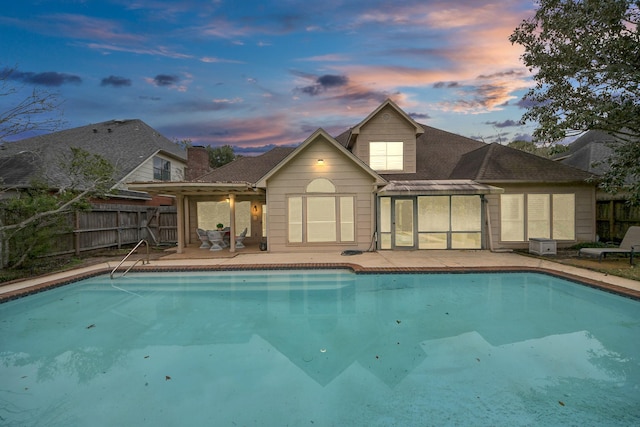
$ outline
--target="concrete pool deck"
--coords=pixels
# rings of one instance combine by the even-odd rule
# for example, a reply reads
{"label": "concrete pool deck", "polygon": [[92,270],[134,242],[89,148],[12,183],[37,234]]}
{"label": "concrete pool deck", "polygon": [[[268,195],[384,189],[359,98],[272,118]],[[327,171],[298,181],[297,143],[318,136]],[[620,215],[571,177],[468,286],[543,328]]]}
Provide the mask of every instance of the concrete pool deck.
{"label": "concrete pool deck", "polygon": [[[609,291],[624,294],[636,299],[640,299],[640,281],[636,281],[563,264],[537,257],[533,257],[511,252],[498,253],[486,250],[434,251],[391,251],[367,252],[350,256],[345,256],[338,253],[275,253],[258,252],[214,253],[196,248],[187,248],[183,254],[179,254],[170,252],[144,266],[138,265],[134,270],[175,270],[228,270],[294,268],[350,268],[358,272],[461,272],[484,271],[532,271],[556,275]],[[56,273],[8,283],[0,286],[0,301],[17,298],[97,274],[109,274],[120,261],[116,260]],[[127,262],[119,271],[123,270],[131,263]]]}

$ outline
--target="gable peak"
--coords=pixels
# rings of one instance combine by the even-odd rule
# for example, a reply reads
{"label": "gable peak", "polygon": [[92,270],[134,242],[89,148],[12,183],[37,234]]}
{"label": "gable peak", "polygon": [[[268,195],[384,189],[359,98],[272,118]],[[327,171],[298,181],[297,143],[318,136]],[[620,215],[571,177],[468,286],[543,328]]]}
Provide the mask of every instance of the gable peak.
{"label": "gable peak", "polygon": [[351,134],[355,135],[359,134],[362,127],[386,108],[391,108],[397,113],[405,120],[414,128],[417,135],[424,133],[423,127],[414,120],[403,110],[394,102],[388,98],[379,106],[362,121],[351,129]]}

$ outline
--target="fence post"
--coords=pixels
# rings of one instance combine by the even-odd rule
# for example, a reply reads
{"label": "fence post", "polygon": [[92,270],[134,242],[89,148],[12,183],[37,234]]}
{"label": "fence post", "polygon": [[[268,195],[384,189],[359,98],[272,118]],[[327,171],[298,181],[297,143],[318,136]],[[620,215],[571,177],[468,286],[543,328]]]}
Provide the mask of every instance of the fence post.
{"label": "fence post", "polygon": [[119,207],[118,207],[116,211],[116,219],[117,239],[117,249],[121,249],[122,245],[122,230],[121,211]]}
{"label": "fence post", "polygon": [[74,251],[76,256],[79,256],[81,251],[80,244],[80,215],[79,211],[76,210],[74,213],[74,230],[73,235],[74,247]]}

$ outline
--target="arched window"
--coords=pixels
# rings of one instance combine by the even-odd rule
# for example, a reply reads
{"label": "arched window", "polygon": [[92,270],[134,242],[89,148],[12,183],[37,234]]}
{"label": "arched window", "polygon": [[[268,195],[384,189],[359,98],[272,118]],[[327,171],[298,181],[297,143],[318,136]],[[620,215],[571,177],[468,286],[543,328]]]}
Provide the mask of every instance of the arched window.
{"label": "arched window", "polygon": [[307,185],[306,192],[309,193],[335,193],[335,187],[333,183],[329,180],[325,178],[317,178],[312,181]]}
{"label": "arched window", "polygon": [[355,242],[355,196],[345,194],[334,194],[330,195],[327,193],[336,193],[336,187],[331,181],[325,178],[318,178],[313,180],[307,185],[305,194],[288,196],[288,243],[328,243]]}

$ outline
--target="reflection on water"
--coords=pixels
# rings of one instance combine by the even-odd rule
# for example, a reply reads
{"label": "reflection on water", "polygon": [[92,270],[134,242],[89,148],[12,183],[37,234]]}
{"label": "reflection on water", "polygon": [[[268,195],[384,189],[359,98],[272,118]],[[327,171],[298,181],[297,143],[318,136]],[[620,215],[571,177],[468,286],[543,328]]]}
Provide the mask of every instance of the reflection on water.
{"label": "reflection on water", "polygon": [[101,425],[175,422],[238,424],[260,423],[381,425],[415,423],[420,421],[492,424],[510,419],[514,425],[572,423],[597,424],[612,417],[624,425],[640,418],[640,311],[636,302],[539,274],[357,275],[340,271],[314,272],[225,273],[129,275],[114,288],[108,279],[98,278],[0,305],[1,421],[18,424]]}

